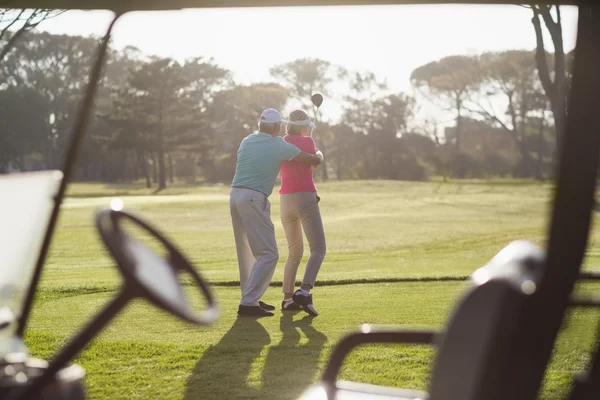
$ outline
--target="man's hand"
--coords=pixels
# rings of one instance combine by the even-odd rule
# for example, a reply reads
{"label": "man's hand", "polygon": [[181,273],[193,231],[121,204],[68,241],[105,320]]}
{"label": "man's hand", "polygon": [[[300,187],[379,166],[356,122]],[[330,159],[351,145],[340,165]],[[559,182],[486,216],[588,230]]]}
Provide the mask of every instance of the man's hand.
{"label": "man's hand", "polygon": [[316,166],[320,165],[322,161],[322,153],[320,158],[317,154],[313,154],[307,153],[305,152],[301,152],[300,154],[293,159],[293,161],[297,161],[299,162]]}

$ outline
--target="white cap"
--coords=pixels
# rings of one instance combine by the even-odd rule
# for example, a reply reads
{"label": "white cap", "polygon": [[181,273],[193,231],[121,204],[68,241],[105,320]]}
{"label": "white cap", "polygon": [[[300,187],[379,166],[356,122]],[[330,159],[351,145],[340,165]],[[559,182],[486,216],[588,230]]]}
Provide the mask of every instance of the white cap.
{"label": "white cap", "polygon": [[288,121],[288,125],[289,124],[304,126],[308,126],[315,130],[316,126],[310,119],[305,119],[307,120],[293,121]]}
{"label": "white cap", "polygon": [[276,110],[272,108],[268,108],[263,111],[260,117],[259,122],[262,123],[280,123],[285,124],[288,122],[284,120],[283,120],[280,113]]}

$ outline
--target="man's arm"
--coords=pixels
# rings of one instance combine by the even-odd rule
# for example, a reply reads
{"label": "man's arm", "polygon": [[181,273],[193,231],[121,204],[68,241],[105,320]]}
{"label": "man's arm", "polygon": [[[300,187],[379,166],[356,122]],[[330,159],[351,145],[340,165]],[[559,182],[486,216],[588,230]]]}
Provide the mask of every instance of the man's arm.
{"label": "man's arm", "polygon": [[320,165],[322,161],[322,153],[320,157],[316,154],[311,154],[306,152],[302,152],[296,156],[293,160],[293,161],[297,161],[299,162],[316,166]]}

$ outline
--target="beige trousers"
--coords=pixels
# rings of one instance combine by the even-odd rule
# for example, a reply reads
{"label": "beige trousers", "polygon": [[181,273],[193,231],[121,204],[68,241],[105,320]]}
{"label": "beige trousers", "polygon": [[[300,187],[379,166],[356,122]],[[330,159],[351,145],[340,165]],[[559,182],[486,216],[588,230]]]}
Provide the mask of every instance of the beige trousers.
{"label": "beige trousers", "polygon": [[289,254],[285,265],[283,283],[283,293],[294,293],[297,271],[303,255],[303,230],[308,241],[310,249],[310,256],[307,263],[303,280],[303,284],[307,284],[314,287],[317,276],[326,253],[326,244],[324,231],[318,203],[319,200],[315,192],[301,192],[281,195],[281,205],[280,210],[282,223],[288,243]]}
{"label": "beige trousers", "polygon": [[230,210],[237,252],[240,276],[240,283],[242,294],[240,304],[248,306],[259,306],[258,302],[266,291],[270,283],[277,264],[279,255],[275,238],[274,227],[270,215],[270,202],[264,194],[250,189],[238,188],[233,188],[230,195]]}

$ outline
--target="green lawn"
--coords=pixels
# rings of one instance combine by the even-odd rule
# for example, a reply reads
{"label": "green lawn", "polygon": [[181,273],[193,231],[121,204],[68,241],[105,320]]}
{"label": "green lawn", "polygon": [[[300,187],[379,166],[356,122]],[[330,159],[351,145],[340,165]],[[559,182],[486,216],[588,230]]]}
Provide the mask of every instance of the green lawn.
{"label": "green lawn", "polygon": [[[228,209],[228,188],[223,186],[177,186],[158,193],[133,185],[108,186],[88,184],[73,185],[63,210],[32,317],[26,341],[35,356],[48,357],[115,294],[121,281],[93,228],[93,211],[108,205],[112,196],[120,196],[130,210],[134,210],[168,234],[214,285],[223,316],[207,329],[184,324],[140,301],[130,306],[77,360],[86,370],[90,397],[96,399],[212,399],[245,398],[294,399],[318,377],[333,347],[344,334],[366,323],[440,328],[464,286],[462,280],[514,239],[530,239],[543,245],[552,188],[546,184],[518,182],[410,183],[375,181],[367,182],[333,182],[319,185],[322,211],[328,243],[328,253],[313,295],[321,316],[310,321],[303,313],[281,315],[257,321],[235,318],[239,296],[237,265]],[[345,379],[401,387],[426,388],[433,351],[425,346],[367,346],[352,354],[341,376]],[[571,376],[584,367],[595,329],[596,312],[576,310],[563,331],[547,379],[544,398],[558,398],[568,390]],[[287,250],[279,218],[278,195],[272,195],[272,213],[281,255],[273,285],[280,283]],[[585,268],[600,266],[599,230],[595,228]],[[279,303],[281,294],[278,286],[268,290],[265,301]]]}

